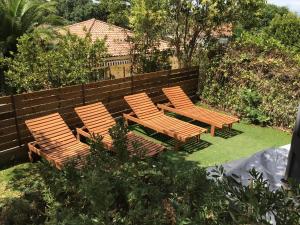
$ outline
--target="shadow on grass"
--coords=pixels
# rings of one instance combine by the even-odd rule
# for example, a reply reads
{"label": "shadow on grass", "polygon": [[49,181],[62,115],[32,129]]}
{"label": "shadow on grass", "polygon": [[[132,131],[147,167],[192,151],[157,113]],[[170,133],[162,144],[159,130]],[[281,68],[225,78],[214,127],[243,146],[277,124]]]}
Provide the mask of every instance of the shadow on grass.
{"label": "shadow on grass", "polygon": [[[152,138],[162,143],[168,148],[168,147],[174,149],[175,145],[176,145],[176,141],[175,139],[163,134],[154,132],[150,129],[143,127],[142,127],[139,125],[134,125],[129,128],[132,130],[134,130],[142,134]],[[211,143],[203,140],[200,140],[200,142],[197,142],[195,138],[188,141],[183,145],[181,147],[179,150],[187,153],[191,153],[203,150],[211,145]]]}
{"label": "shadow on grass", "polygon": [[41,176],[41,171],[40,166],[43,164],[39,162],[40,163],[32,164],[28,166],[19,166],[13,169],[11,173],[11,177],[7,184],[7,189],[17,191],[21,194],[18,196],[8,196],[4,199],[0,205],[0,220],[5,224],[43,224],[46,218],[45,216],[46,204],[43,198],[44,182],[44,177]]}
{"label": "shadow on grass", "polygon": [[226,128],[222,128],[224,129],[216,129],[215,134],[215,136],[220,137],[226,139],[231,138],[238,135],[242,134],[243,132],[239,130]]}
{"label": "shadow on grass", "polygon": [[[243,133],[242,131],[234,129],[230,129],[226,127],[222,129],[216,129],[215,134],[215,136],[220,137],[226,139],[231,138],[238,135]],[[186,117],[179,115],[177,115],[173,113],[167,113],[168,116],[176,118],[181,120],[203,128],[206,128],[210,133],[210,125],[209,125],[205,123],[199,122],[201,121],[196,121]]]}
{"label": "shadow on grass", "polygon": [[24,193],[32,191],[32,190],[40,188],[40,186],[44,179],[43,178],[42,174],[43,170],[42,168],[44,165],[48,167],[47,163],[42,162],[44,161],[40,161],[36,163],[32,163],[27,167],[23,167],[19,168],[19,167],[15,168],[12,172],[12,177],[10,181],[8,183],[8,187],[14,190],[16,190]]}

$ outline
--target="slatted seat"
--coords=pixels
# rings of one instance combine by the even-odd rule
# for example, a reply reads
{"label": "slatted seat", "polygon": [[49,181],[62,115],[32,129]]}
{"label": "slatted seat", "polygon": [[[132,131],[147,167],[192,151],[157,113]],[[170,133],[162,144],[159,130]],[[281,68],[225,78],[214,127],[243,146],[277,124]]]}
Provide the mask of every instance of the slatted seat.
{"label": "slatted seat", "polygon": [[161,89],[167,97],[171,103],[165,104],[167,105],[158,104],[158,107],[164,110],[176,113],[192,119],[198,121],[206,123],[211,125],[211,135],[214,136],[215,134],[215,128],[222,128],[226,126],[231,128],[233,123],[239,122],[239,119],[235,117],[220,113],[200,107],[195,106],[189,98],[179,86],[171,87]]}
{"label": "slatted seat", "polygon": [[25,121],[25,123],[32,134],[35,140],[34,142],[28,143],[29,151],[29,156],[32,161],[32,153],[35,153],[43,157],[59,169],[61,169],[66,162],[79,156],[83,158],[89,154],[89,146],[77,140],[76,138],[58,113],[54,113],[49,115]]}
{"label": "slatted seat", "polygon": [[[101,136],[103,137],[102,141],[104,145],[107,149],[112,149],[113,142],[108,130],[117,124],[106,108],[100,101],[96,103],[92,104],[75,108],[77,114],[83,122],[84,126],[83,128],[77,128],[78,139],[81,135],[88,138],[93,138],[93,136]],[[156,155],[164,150],[164,147],[158,144],[152,142],[134,134],[135,133],[129,132],[127,135],[128,144],[127,148],[129,152],[134,152],[136,147],[135,144],[138,143],[138,147],[143,149],[147,151],[145,156],[152,156]]]}
{"label": "slatted seat", "polygon": [[[184,142],[196,136],[199,140],[201,134],[207,130],[205,129],[188,123],[165,115],[160,111],[156,107],[146,93],[140,93],[124,97],[127,103],[129,104],[133,111],[133,113],[129,114],[124,114],[124,117],[127,122],[129,120],[137,123],[163,134],[167,135],[175,139],[180,143]],[[134,115],[135,113],[136,117]]]}

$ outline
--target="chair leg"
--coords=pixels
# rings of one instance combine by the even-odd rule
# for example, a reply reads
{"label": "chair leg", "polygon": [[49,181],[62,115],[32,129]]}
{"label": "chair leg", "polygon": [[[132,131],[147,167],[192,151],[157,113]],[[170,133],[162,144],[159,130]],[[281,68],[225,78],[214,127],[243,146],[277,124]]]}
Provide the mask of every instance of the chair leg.
{"label": "chair leg", "polygon": [[229,124],[228,127],[231,131],[233,124]]}
{"label": "chair leg", "polygon": [[30,149],[28,152],[28,156],[31,163],[33,163],[34,162],[32,152]]}
{"label": "chair leg", "polygon": [[182,145],[182,142],[176,140],[175,149],[177,152],[179,150]]}
{"label": "chair leg", "polygon": [[127,128],[129,124],[127,119],[125,117],[124,122],[124,124]]}
{"label": "chair leg", "polygon": [[210,132],[211,134],[211,136],[215,136],[215,126],[211,126]]}

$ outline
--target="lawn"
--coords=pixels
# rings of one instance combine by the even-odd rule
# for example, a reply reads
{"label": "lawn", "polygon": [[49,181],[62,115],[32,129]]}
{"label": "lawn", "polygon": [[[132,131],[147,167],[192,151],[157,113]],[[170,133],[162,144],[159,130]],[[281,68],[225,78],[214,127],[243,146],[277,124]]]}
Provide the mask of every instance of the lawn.
{"label": "lawn", "polygon": [[[210,166],[242,158],[247,157],[261,150],[272,147],[277,147],[291,143],[291,136],[289,133],[269,127],[261,127],[241,122],[234,125],[232,130],[225,129],[216,131],[216,136],[213,137],[208,133],[202,135],[200,143],[193,141],[184,145],[182,149],[176,154],[179,154],[187,160],[196,162],[202,166]],[[133,126],[132,130],[137,133],[164,145],[171,149],[174,144],[174,140],[164,136],[152,133],[146,129],[142,128],[139,126]],[[170,155],[174,155],[174,152],[169,152]]]}
{"label": "lawn", "polygon": [[[281,146],[290,143],[291,135],[285,132],[272,128],[266,127],[262,127],[251,125],[241,122],[242,123],[235,124],[232,130],[218,130],[216,133],[216,137],[211,137],[209,133],[202,135],[200,144],[194,141],[184,145],[180,151],[176,152],[172,150],[166,152],[167,155],[175,159],[179,157],[189,161],[193,161],[202,166],[208,166],[223,163],[232,160],[238,159],[249,156],[256,152],[270,147]],[[1,200],[6,198],[17,197],[24,191],[28,190],[36,182],[38,182],[38,173],[36,170],[36,164],[25,163],[0,171],[0,208],[1,206]],[[149,131],[138,126],[132,126],[131,129],[135,132],[146,137],[163,144],[169,148],[172,148],[174,141],[170,138],[152,133]]]}

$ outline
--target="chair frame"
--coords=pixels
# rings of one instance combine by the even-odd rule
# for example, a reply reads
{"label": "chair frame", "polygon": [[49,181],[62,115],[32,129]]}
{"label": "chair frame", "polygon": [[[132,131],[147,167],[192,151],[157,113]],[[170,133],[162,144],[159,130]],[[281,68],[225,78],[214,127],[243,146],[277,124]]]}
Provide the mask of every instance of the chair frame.
{"label": "chair frame", "polygon": [[[217,128],[222,129],[227,127],[228,129],[232,129],[233,123],[238,122],[239,122],[239,119],[234,117],[226,115],[226,116],[231,117],[232,117],[233,121],[234,122],[228,123],[217,123],[208,119],[206,120],[202,118],[200,121],[199,117],[195,114],[185,112],[185,110],[175,108],[171,102],[170,101],[164,104],[157,104],[157,106],[164,114],[165,112],[165,111],[174,113],[193,119],[191,120],[202,122],[210,125],[211,126],[210,131],[211,136],[215,136],[215,132]],[[219,113],[214,111],[213,111],[215,113]],[[185,93],[184,94],[189,98]],[[196,106],[194,105],[194,107],[198,107]]]}

